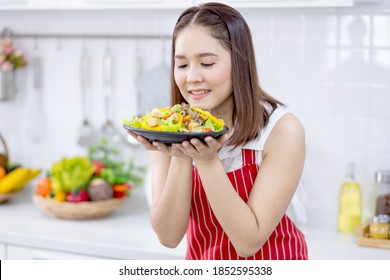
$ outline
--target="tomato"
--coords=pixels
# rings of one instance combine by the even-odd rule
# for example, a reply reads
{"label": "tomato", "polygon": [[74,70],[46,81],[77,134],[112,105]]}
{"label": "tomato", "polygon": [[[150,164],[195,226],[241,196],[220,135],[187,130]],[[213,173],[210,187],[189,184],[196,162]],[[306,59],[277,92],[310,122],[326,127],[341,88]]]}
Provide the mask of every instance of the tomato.
{"label": "tomato", "polygon": [[101,161],[97,160],[92,160],[91,163],[94,167],[95,169],[93,175],[100,175],[101,171],[106,167]]}
{"label": "tomato", "polygon": [[114,191],[113,193],[113,197],[118,199],[121,198],[125,197],[126,196],[126,192],[122,192]]}

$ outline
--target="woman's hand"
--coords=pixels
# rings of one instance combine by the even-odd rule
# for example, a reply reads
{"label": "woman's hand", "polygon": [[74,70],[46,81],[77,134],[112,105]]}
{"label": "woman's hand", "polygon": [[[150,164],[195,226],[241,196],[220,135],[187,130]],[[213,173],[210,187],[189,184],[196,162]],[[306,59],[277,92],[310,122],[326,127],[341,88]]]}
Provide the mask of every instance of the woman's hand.
{"label": "woman's hand", "polygon": [[187,156],[185,155],[184,155],[182,151],[177,148],[178,144],[173,144],[170,146],[168,146],[162,143],[157,142],[153,142],[151,143],[145,138],[134,133],[130,131],[127,132],[140,143],[143,145],[146,150],[153,151],[159,151],[164,154],[168,156],[185,157]]}
{"label": "woman's hand", "polygon": [[225,134],[216,139],[210,136],[206,137],[205,140],[206,143],[204,143],[198,139],[194,138],[189,141],[185,141],[176,147],[185,155],[193,159],[194,161],[199,163],[203,161],[207,161],[213,158],[217,155],[218,151],[227,140],[229,135]]}
{"label": "woman's hand", "polygon": [[136,140],[143,145],[146,150],[152,151],[157,150],[147,139],[134,133],[130,131],[128,131],[129,136],[130,135]]}
{"label": "woman's hand", "polygon": [[162,143],[156,142],[154,142],[152,143],[155,149],[166,155],[173,157],[178,157],[185,158],[187,157],[178,147],[181,145],[179,144],[173,144],[170,146],[168,146]]}

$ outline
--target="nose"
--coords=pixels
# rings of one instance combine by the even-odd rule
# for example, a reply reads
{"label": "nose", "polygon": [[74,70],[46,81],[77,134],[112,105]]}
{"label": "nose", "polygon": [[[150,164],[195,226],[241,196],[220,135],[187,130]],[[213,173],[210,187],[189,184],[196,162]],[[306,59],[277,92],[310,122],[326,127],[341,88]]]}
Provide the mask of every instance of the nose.
{"label": "nose", "polygon": [[201,73],[197,67],[191,67],[188,69],[187,76],[187,81],[188,83],[192,83],[201,82],[203,79],[203,77]]}

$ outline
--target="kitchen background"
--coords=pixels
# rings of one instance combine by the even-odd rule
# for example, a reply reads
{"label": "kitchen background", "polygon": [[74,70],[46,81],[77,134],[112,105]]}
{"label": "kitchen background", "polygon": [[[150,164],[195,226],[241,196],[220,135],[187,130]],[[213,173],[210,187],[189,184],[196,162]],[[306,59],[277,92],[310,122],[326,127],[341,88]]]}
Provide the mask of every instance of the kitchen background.
{"label": "kitchen background", "polygon": [[[272,95],[288,104],[306,127],[307,155],[303,178],[306,191],[306,202],[309,225],[337,229],[338,194],[340,186],[344,182],[347,164],[353,161],[356,165],[356,178],[362,187],[364,199],[364,216],[368,217],[374,209],[369,199],[374,188],[374,175],[377,170],[390,170],[390,0],[377,1],[357,1],[353,7],[269,8],[240,8],[252,30],[260,76],[262,86]],[[84,38],[38,37],[14,38],[14,44],[29,58],[29,66],[16,72],[16,96],[12,100],[0,101],[0,132],[7,141],[12,161],[45,169],[62,157],[85,153],[85,149],[77,144],[78,130],[82,120],[82,102],[79,81],[80,74],[79,63],[83,47],[87,50],[90,63],[88,83],[88,115],[95,128],[100,129],[105,121],[103,87],[103,57],[106,50],[110,50],[113,60],[113,100],[111,117],[118,130],[125,136],[125,130],[121,128],[122,120],[144,112],[139,103],[137,92],[143,92],[135,82],[157,70],[161,77],[165,75],[161,70],[170,62],[170,40],[164,36],[170,35],[178,15],[184,9],[180,8],[170,9],[89,9],[49,10],[42,9],[0,10],[0,31],[7,27],[16,34],[74,34],[101,35],[108,34],[153,35],[153,38]],[[139,146],[123,146],[124,153],[135,158],[136,162],[143,165],[148,165],[148,156]],[[37,55],[41,60],[41,91],[34,90],[34,72],[32,60]],[[163,79],[151,79],[152,85],[149,90],[166,98],[168,88]],[[41,140],[35,141],[31,128],[42,127]],[[36,99],[41,100],[41,105],[34,104]],[[43,119],[35,117],[41,114]]]}

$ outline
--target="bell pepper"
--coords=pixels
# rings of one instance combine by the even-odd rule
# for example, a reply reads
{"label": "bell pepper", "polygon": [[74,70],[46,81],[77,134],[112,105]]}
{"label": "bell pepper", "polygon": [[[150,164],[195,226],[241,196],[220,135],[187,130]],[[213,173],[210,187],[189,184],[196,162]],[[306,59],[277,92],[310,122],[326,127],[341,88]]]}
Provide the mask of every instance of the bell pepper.
{"label": "bell pepper", "polygon": [[129,184],[125,183],[121,184],[116,184],[111,188],[115,191],[120,192],[124,192],[130,189],[132,187]]}
{"label": "bell pepper", "polygon": [[148,114],[141,118],[141,120],[142,128],[146,130],[160,131],[169,132],[178,132],[182,125],[183,117],[180,113],[173,113],[178,116],[179,120],[175,123],[172,122],[172,124],[167,124],[169,118],[163,121],[161,119],[163,118],[158,118],[158,120],[159,124],[155,126],[151,126],[148,124],[148,120],[151,116],[152,118],[152,113],[148,113]]}
{"label": "bell pepper", "polygon": [[221,119],[219,119],[214,116],[209,112],[201,109],[194,106],[191,106],[191,109],[194,111],[199,113],[205,117],[205,119],[210,119],[214,125],[215,129],[218,131],[222,130],[223,129],[225,124],[223,120]]}
{"label": "bell pepper", "polygon": [[65,192],[61,191],[56,191],[58,192],[52,192],[50,196],[50,197],[56,201],[61,202],[62,202],[66,201],[67,195]]}
{"label": "bell pepper", "polygon": [[192,117],[190,114],[184,117],[182,122],[185,123],[191,120],[192,118]]}
{"label": "bell pepper", "polygon": [[47,197],[50,196],[51,192],[51,182],[49,178],[45,177],[44,178],[40,178],[37,182],[36,190],[36,194],[37,194],[43,197]]}
{"label": "bell pepper", "polygon": [[127,183],[122,183],[124,184],[117,184],[112,187],[113,191],[113,197],[116,198],[122,198],[126,196],[128,192],[132,187],[131,185]]}

